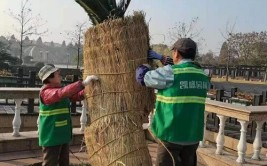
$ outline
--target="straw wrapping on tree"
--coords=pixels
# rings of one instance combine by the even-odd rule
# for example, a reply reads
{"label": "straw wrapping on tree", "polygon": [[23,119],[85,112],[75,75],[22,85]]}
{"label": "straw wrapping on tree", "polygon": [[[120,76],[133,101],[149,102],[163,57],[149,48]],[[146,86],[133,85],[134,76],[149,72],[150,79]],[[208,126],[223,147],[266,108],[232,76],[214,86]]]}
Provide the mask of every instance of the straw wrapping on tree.
{"label": "straw wrapping on tree", "polygon": [[142,128],[144,112],[153,110],[154,97],[152,89],[145,88],[137,84],[135,78],[135,71],[138,66],[147,62],[147,53],[149,46],[148,28],[145,22],[144,14],[140,12],[136,12],[133,16],[107,21],[89,29],[85,34],[84,55],[84,78],[88,75],[99,75],[100,81],[95,83],[91,86],[86,88],[86,93],[87,107],[89,111],[90,123],[85,130],[85,140],[87,147],[89,161],[92,166],[103,166],[118,165],[135,166],[139,165],[148,166],[152,165],[145,138],[144,132]]}

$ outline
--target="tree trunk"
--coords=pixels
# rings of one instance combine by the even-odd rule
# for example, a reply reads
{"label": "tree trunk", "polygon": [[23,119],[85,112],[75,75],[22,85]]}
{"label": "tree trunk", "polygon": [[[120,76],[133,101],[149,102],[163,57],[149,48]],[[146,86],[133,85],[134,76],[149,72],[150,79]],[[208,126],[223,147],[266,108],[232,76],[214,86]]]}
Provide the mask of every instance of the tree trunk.
{"label": "tree trunk", "polygon": [[22,60],[23,50],[23,34],[21,34],[21,38],[19,39],[21,39],[20,44],[20,64],[22,64]]}
{"label": "tree trunk", "polygon": [[228,55],[227,63],[226,70],[226,82],[228,82],[229,74],[229,68],[230,56]]}

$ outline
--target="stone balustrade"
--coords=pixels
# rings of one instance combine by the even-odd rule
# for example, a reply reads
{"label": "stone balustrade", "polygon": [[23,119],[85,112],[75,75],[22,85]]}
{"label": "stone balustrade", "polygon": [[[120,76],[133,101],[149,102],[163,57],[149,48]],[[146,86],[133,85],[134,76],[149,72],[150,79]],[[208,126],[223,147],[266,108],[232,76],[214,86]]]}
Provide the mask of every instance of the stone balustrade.
{"label": "stone balustrade", "polygon": [[[245,163],[245,157],[247,148],[247,144],[246,137],[248,123],[251,121],[255,121],[257,125],[255,138],[253,144],[254,153],[253,154],[252,159],[256,160],[260,160],[260,154],[262,146],[262,129],[263,123],[267,121],[267,106],[246,106],[238,105],[227,103],[211,100],[207,98],[206,103],[205,109],[204,128],[204,134],[203,141],[200,141],[199,147],[205,148],[206,125],[208,113],[216,113],[220,121],[219,125],[219,129],[216,140],[214,140],[216,143],[216,155],[223,155],[223,151],[225,139],[224,132],[225,123],[228,117],[237,119],[241,126],[240,133],[240,138],[237,147],[238,158],[236,160],[237,163]],[[143,129],[148,129],[150,124],[151,115],[149,115],[149,123],[143,124]]]}
{"label": "stone balustrade", "polygon": [[[244,106],[221,102],[216,101],[207,99],[205,109],[206,110],[205,115],[205,124],[204,129],[206,128],[206,120],[208,113],[216,113],[220,121],[219,126],[219,131],[216,140],[216,148],[217,146],[216,153],[218,155],[223,155],[224,139],[224,131],[225,123],[226,119],[230,117],[232,118],[236,118],[241,125],[239,142],[237,146],[238,153],[238,157],[235,162],[241,163],[245,163],[245,156],[247,148],[247,144],[246,137],[248,123],[251,121],[255,121],[257,125],[255,138],[253,144],[254,153],[253,154],[252,159],[256,160],[260,160],[260,154],[262,146],[262,126],[265,121],[267,121],[267,106]],[[200,147],[205,147],[205,134],[206,130],[204,130],[204,138],[200,143]]]}
{"label": "stone balustrade", "polygon": [[[15,137],[19,137],[20,135],[19,130],[20,132],[21,120],[21,115],[20,117],[22,100],[31,98],[32,99],[39,99],[39,94],[40,88],[9,88],[1,87],[0,90],[0,99],[14,99],[15,103],[15,112],[14,117],[12,122],[13,130],[13,131],[12,135]],[[80,131],[83,132],[86,124],[87,122],[86,108],[85,104],[86,104],[83,100],[82,103],[82,111],[80,119],[80,122],[81,126]],[[39,118],[38,117],[37,124],[38,126],[39,120]]]}

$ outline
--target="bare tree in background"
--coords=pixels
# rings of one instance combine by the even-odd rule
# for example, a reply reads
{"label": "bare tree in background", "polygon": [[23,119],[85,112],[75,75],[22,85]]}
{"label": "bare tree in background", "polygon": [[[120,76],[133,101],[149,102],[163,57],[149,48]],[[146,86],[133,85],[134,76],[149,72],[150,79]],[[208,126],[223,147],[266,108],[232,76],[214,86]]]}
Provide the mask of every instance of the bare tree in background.
{"label": "bare tree in background", "polygon": [[[241,32],[233,34],[232,34],[228,40],[231,44],[234,50],[237,52],[239,65],[240,64],[247,65],[253,65],[262,66],[262,65],[266,66],[267,62],[266,56],[267,54],[267,48],[266,50],[267,42],[267,31],[256,32],[252,31],[254,32],[241,33]],[[264,81],[266,81],[267,75],[267,70],[264,77]]]}
{"label": "bare tree in background", "polygon": [[34,15],[33,14],[31,7],[30,0],[21,0],[21,3],[20,8],[18,13],[14,13],[13,11],[9,10],[9,14],[16,22],[19,26],[15,26],[15,31],[19,34],[20,38],[19,37],[20,49],[20,57],[19,57],[21,64],[22,62],[23,50],[24,44],[23,39],[27,36],[37,35],[39,36],[43,35],[49,31],[47,30],[39,31],[40,27],[42,27],[45,23],[40,16],[40,14]]}
{"label": "bare tree in background", "polygon": [[235,52],[234,49],[234,44],[232,39],[231,41],[231,37],[233,36],[235,28],[235,21],[234,23],[230,25],[229,21],[227,21],[225,29],[225,30],[223,33],[220,29],[221,36],[225,39],[225,43],[224,43],[226,47],[227,51],[225,52],[227,53],[226,58],[226,80],[228,83],[229,75],[229,65],[231,57],[232,56],[237,55],[233,53]]}
{"label": "bare tree in background", "polygon": [[233,43],[234,50],[235,49],[238,53],[239,57],[239,61],[241,64],[248,65],[265,65],[266,63],[266,52],[267,50],[265,48],[267,44],[267,31],[262,31],[260,32],[236,33],[232,35],[229,39],[231,43]]}
{"label": "bare tree in background", "polygon": [[179,39],[182,38],[190,38],[194,40],[198,43],[198,47],[201,47],[199,46],[203,45],[204,40],[205,39],[200,36],[202,31],[197,27],[199,19],[198,17],[194,17],[196,18],[192,18],[192,19],[189,23],[181,22],[175,23],[174,27],[172,27],[168,33],[168,35],[172,42],[174,42]]}
{"label": "bare tree in background", "polygon": [[79,23],[75,25],[75,29],[72,31],[68,31],[67,34],[68,38],[72,41],[71,42],[75,43],[74,49],[77,51],[77,69],[79,68],[80,64],[80,60],[82,53],[81,54],[83,43],[83,39],[85,31],[88,27],[88,25],[86,21]]}

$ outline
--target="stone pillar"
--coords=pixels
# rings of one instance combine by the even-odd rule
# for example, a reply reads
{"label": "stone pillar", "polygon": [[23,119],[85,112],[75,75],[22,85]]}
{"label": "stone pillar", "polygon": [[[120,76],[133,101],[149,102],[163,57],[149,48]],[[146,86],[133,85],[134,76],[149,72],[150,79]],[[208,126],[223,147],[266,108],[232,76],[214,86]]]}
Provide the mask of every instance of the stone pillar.
{"label": "stone pillar", "polygon": [[219,130],[216,140],[216,144],[217,148],[216,150],[216,154],[221,155],[223,153],[224,141],[225,141],[224,138],[224,132],[225,122],[227,118],[228,117],[226,117],[222,115],[217,115],[219,118],[220,119]]}
{"label": "stone pillar", "polygon": [[205,143],[206,139],[205,138],[206,132],[206,128],[207,118],[208,112],[205,111],[204,114],[204,121],[203,134],[203,139],[204,140],[200,141],[199,146],[203,148],[205,147]]}
{"label": "stone pillar", "polygon": [[260,153],[262,146],[262,136],[261,138],[262,132],[262,126],[264,122],[265,121],[256,121],[257,126],[256,131],[256,135],[253,143],[254,155],[253,153],[252,159],[256,160],[260,160]]}
{"label": "stone pillar", "polygon": [[12,122],[13,128],[13,134],[11,134],[15,137],[16,137],[20,136],[19,132],[21,124],[20,109],[21,111],[21,104],[23,100],[21,99],[15,99],[15,113],[14,118]]}
{"label": "stone pillar", "polygon": [[248,122],[243,120],[238,120],[239,124],[240,122],[241,128],[241,133],[239,141],[237,148],[238,152],[238,157],[236,161],[239,163],[244,163],[245,161],[245,156],[247,148],[246,137]]}

